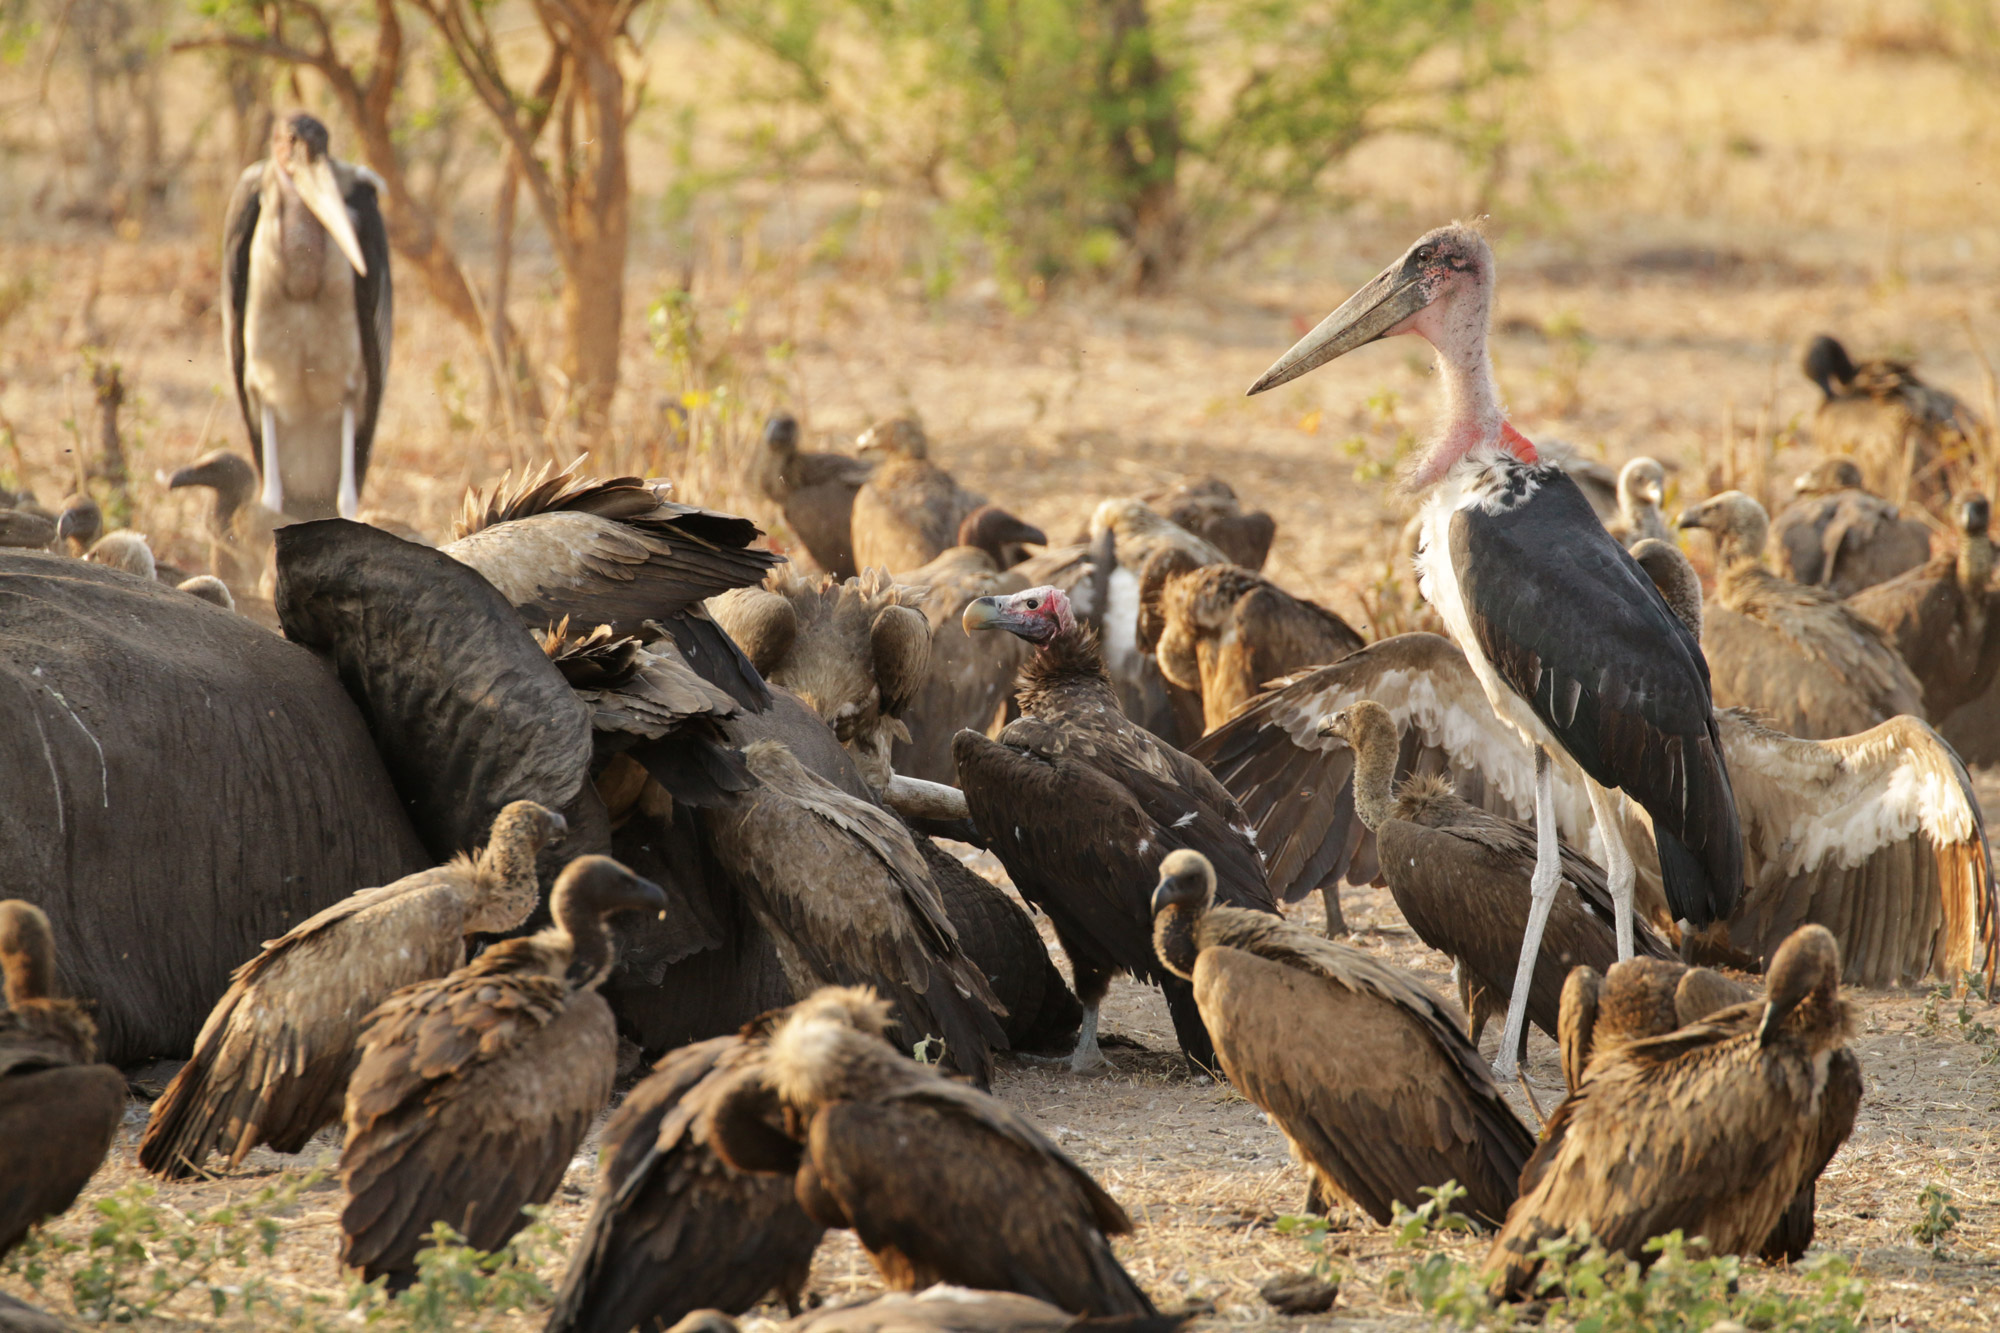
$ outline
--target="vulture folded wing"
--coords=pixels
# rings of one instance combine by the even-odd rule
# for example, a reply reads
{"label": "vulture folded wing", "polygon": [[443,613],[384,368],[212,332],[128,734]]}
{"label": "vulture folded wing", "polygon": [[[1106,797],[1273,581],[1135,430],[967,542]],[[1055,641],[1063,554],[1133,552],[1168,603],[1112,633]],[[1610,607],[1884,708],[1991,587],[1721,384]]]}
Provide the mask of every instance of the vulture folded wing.
{"label": "vulture folded wing", "polygon": [[1828,926],[1840,944],[1844,980],[1870,986],[1913,983],[1929,973],[1955,982],[1971,970],[1993,975],[1996,953],[1996,895],[1983,818],[1963,765],[1936,732],[1915,717],[1899,716],[1860,733],[1828,741],[1803,740],[1769,730],[1733,709],[1718,714],[1744,832],[1747,889],[1729,930],[1736,946],[1768,958],[1792,930],[1810,921]]}
{"label": "vulture folded wing", "polygon": [[125,1078],[111,1065],[87,1064],[12,1070],[0,1080],[0,1187],[0,1256],[5,1256],[40,1220],[66,1211],[103,1162],[124,1114]]}
{"label": "vulture folded wing", "polygon": [[942,1280],[980,1289],[1019,1292],[1080,1315],[1152,1314],[1154,1307],[1118,1263],[1105,1237],[1131,1229],[1124,1212],[1089,1177],[1024,1120],[990,1099],[955,1096],[949,1087],[883,1102],[835,1103],[813,1118],[807,1145],[817,1182],[839,1205],[893,1287],[912,1291]]}

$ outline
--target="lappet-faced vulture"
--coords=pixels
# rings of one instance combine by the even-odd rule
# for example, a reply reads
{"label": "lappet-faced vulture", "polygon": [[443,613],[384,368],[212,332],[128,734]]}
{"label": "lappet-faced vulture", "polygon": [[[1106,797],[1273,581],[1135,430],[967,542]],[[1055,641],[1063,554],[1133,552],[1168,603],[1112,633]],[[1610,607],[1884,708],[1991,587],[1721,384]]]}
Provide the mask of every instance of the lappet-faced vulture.
{"label": "lappet-faced vulture", "polygon": [[[1387,708],[1367,699],[1336,711],[1320,724],[1322,733],[1344,739],[1354,752],[1354,802],[1357,813],[1376,838],[1382,875],[1406,921],[1424,943],[1452,957],[1472,1041],[1476,1043],[1487,1019],[1507,1009],[1531,902],[1529,883],[1537,855],[1534,828],[1475,807],[1460,799],[1442,774],[1413,778],[1392,793],[1392,781],[1402,747],[1399,731]],[[1611,901],[1601,868],[1565,845],[1561,850],[1562,880],[1551,907],[1528,998],[1527,1020],[1555,1039],[1563,984],[1572,966],[1606,969],[1618,960]],[[1672,950],[1641,922],[1635,922],[1635,953],[1649,957],[1670,958]]]}
{"label": "lappet-faced vulture", "polygon": [[1612,536],[1629,549],[1639,541],[1649,538],[1671,540],[1671,532],[1662,509],[1665,487],[1665,470],[1657,460],[1640,455],[1629,460],[1619,470],[1617,482],[1617,514],[1605,524]]}
{"label": "lappet-faced vulture", "polygon": [[1883,359],[1854,362],[1838,340],[1823,334],[1813,339],[1804,358],[1804,373],[1819,387],[1824,398],[1814,419],[1814,442],[1823,453],[1854,455],[1874,489],[1895,499],[1918,502],[1942,516],[1952,496],[1977,483],[1975,460],[1983,456],[1979,445],[1988,427],[1955,395],[1919,380],[1908,363]]}
{"label": "lappet-faced vulture", "polygon": [[264,507],[306,519],[356,516],[366,476],[390,360],[393,321],[390,249],[377,198],[383,182],[370,170],[331,157],[325,125],[305,113],[294,113],[273,124],[270,157],[244,170],[229,201],[222,259],[224,340],[243,417],[263,481]]}
{"label": "lappet-faced vulture", "polygon": [[1846,604],[1857,615],[1879,628],[1921,681],[1926,716],[1940,721],[1993,684],[1987,653],[1993,591],[1994,548],[1989,533],[1991,503],[1984,494],[1970,493],[1956,500],[1953,516],[1960,535],[1958,549],[1849,596]]}
{"label": "lappet-faced vulture", "polygon": [[664,909],[663,891],[607,857],[587,855],[566,865],[551,896],[554,925],[532,936],[502,941],[445,978],[404,988],[371,1014],[346,1100],[347,1137],[339,1169],[344,1190],[342,1262],[399,1290],[416,1278],[416,1257],[437,1222],[447,1223],[479,1250],[495,1250],[529,1221],[521,1208],[550,1198],[596,1113],[611,1096],[618,1036],[610,1010],[595,991],[616,961],[605,918],[620,911]]}
{"label": "lappet-faced vulture", "polygon": [[858,569],[909,570],[923,565],[954,544],[964,519],[987,501],[985,497],[962,488],[950,474],[929,459],[927,434],[913,417],[897,417],[871,426],[857,441],[858,454],[875,468],[855,496],[852,517],[853,553]]}
{"label": "lappet-faced vulture", "polygon": [[757,482],[765,497],[782,508],[785,521],[815,566],[838,579],[852,578],[860,571],[853,554],[852,513],[856,494],[874,470],[873,462],[837,453],[800,450],[797,418],[781,412],[768,419],[762,433],[757,463]]}
{"label": "lappet-faced vulture", "polygon": [[1720,569],[1712,602],[1703,615],[1702,646],[1710,667],[1716,706],[1749,708],[1788,734],[1813,738],[1849,735],[1901,714],[1922,715],[1922,687],[1881,631],[1824,590],[1791,583],[1762,567],[1769,522],[1761,505],[1743,493],[1730,490],[1683,511],[1678,521],[1681,528],[1702,528],[1714,534]]}
{"label": "lappet-faced vulture", "polygon": [[394,991],[453,972],[464,963],[468,935],[505,933],[521,925],[540,900],[537,857],[565,829],[561,816],[531,801],[518,801],[503,809],[484,848],[385,886],[363,890],[292,928],[240,967],[196,1040],[194,1053],[155,1103],[137,1153],[141,1167],[171,1180],[196,1176],[212,1153],[222,1153],[233,1170],[259,1142],[285,1153],[298,1153],[321,1127],[338,1122],[364,1019]]}
{"label": "lappet-faced vulture", "polygon": [[964,614],[967,629],[1004,630],[1037,646],[1022,670],[1018,691],[1022,714],[994,740],[969,730],[958,734],[953,755],[970,814],[1023,897],[1049,914],[1072,967],[1085,1018],[1071,1064],[1080,1071],[1104,1062],[1097,1040],[1097,1012],[1113,974],[1125,972],[1163,987],[1183,1053],[1197,1066],[1212,1067],[1213,1054],[1189,986],[1161,967],[1152,949],[1150,899],[1161,858],[1179,847],[1202,851],[1216,864],[1226,904],[1276,912],[1261,859],[1243,811],[1204,767],[1123,716],[1093,634],[1076,623],[1065,595],[1047,587],[973,602]]}
{"label": "lappet-faced vulture", "polygon": [[55,994],[54,936],[41,909],[20,900],[0,901],[0,974],[4,974],[5,1009],[0,1009],[0,1257],[15,1247],[31,1227],[68,1209],[103,1161],[123,1118],[126,1083],[116,1068],[96,1063],[95,1028],[81,1004]]}
{"label": "lappet-faced vulture", "polygon": [[1166,967],[1189,981],[1230,1083],[1277,1122],[1309,1177],[1305,1209],[1322,1214],[1343,1197],[1384,1225],[1396,1205],[1421,1207],[1423,1190],[1454,1179],[1466,1189],[1469,1210],[1488,1225],[1498,1225],[1516,1196],[1515,1181],[1533,1149],[1535,1136],[1509,1110],[1485,1062],[1442,1004],[1407,976],[1350,946],[1320,938],[1274,915],[1214,906],[1214,868],[1198,852],[1176,851],[1163,861],[1153,903],[1155,948]]}
{"label": "lappet-faced vulture", "polygon": [[671,636],[689,665],[747,707],[761,708],[767,699],[762,682],[733,642],[711,622],[700,604],[708,597],[757,582],[783,557],[752,545],[762,534],[750,520],[671,501],[669,484],[626,477],[603,479],[577,474],[581,459],[559,472],[549,464],[511,484],[505,479],[489,494],[471,493],[446,554],[480,571],[508,600],[532,629],[544,629],[567,617],[579,631],[610,623],[615,633],[650,638]]}
{"label": "lappet-faced vulture", "polygon": [[1930,555],[1930,529],[1921,519],[1903,516],[1896,505],[1864,490],[1860,468],[1848,457],[1823,458],[1793,482],[1795,498],[1773,519],[1772,536],[1781,572],[1795,583],[1825,588],[1842,598],[1923,565]]}
{"label": "lappet-faced vulture", "polygon": [[[772,1014],[739,1032],[672,1050],[625,1099],[604,1130],[591,1211],[545,1333],[625,1333],[634,1328],[664,1330],[698,1309],[745,1312],[776,1288],[793,1314],[799,1311],[812,1257],[825,1228],[802,1211],[789,1176],[741,1172],[715,1151],[714,1126],[717,1108],[739,1075],[755,1076],[763,1067],[770,1028],[783,1014]],[[866,1005],[858,1022],[881,1021],[885,1009]]]}
{"label": "lappet-faced vulture", "polygon": [[1852,1028],[1849,1006],[1841,999],[1839,951],[1828,931],[1809,925],[1784,942],[1768,971],[1766,1000],[1719,1011],[1688,1027],[1600,1052],[1589,1061],[1578,1088],[1558,1109],[1521,1177],[1521,1194],[1486,1261],[1496,1295],[1515,1300],[1536,1294],[1541,1244],[1585,1227],[1606,1249],[1647,1264],[1646,1241],[1674,1230],[1706,1239],[1711,1254],[1757,1254],[1822,1161],[1822,1125],[1840,1112],[1834,1069]]}
{"label": "lappet-faced vulture", "polygon": [[1313,602],[1298,598],[1249,569],[1231,564],[1196,566],[1185,548],[1166,547],[1153,553],[1142,571],[1138,639],[1142,648],[1153,653],[1162,675],[1173,685],[1196,694],[1201,700],[1205,731],[1221,726],[1272,681],[1304,668],[1338,661],[1366,645],[1361,636],[1340,617]]}
{"label": "lappet-faced vulture", "polygon": [[880,790],[889,785],[891,745],[909,736],[900,718],[928,676],[931,630],[920,607],[922,590],[898,585],[884,570],[869,568],[859,577],[838,583],[829,576],[801,576],[785,570],[773,571],[762,587],[738,589],[713,601],[710,612],[765,678],[787,687],[809,702],[851,751],[870,783]]}
{"label": "lappet-faced vulture", "polygon": [[890,1288],[912,1292],[942,1281],[1032,1296],[1079,1315],[1151,1315],[1154,1306],[1115,1259],[1107,1238],[1132,1229],[1126,1213],[1093,1179],[1019,1113],[991,1096],[905,1057],[874,1033],[881,1019],[856,1019],[867,998],[834,990],[820,992],[797,1005],[772,1033],[762,1069],[740,1078],[715,1115],[715,1141],[726,1160],[741,1168],[795,1175],[797,1196],[808,1215],[830,1227],[854,1229]]}

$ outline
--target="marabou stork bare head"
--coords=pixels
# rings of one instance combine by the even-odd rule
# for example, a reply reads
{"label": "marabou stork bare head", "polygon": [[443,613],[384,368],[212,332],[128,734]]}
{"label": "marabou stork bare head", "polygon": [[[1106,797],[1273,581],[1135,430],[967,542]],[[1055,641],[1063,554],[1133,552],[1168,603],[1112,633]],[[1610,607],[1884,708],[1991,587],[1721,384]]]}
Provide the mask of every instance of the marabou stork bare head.
{"label": "marabou stork bare head", "polygon": [[357,274],[366,276],[368,268],[329,155],[327,127],[309,114],[298,112],[277,121],[272,134],[270,161],[277,170],[272,174],[281,192],[293,193],[343,253]]}

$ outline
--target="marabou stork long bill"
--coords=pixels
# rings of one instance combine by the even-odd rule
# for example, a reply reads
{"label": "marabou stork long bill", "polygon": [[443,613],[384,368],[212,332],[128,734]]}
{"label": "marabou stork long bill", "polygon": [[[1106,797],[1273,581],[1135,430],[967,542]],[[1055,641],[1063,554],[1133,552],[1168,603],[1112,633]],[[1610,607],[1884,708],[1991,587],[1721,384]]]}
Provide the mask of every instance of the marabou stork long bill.
{"label": "marabou stork long bill", "polygon": [[325,125],[300,112],[276,122],[269,158],[243,171],[229,205],[223,260],[225,342],[240,403],[263,481],[262,501],[269,510],[301,519],[354,516],[364,482],[390,355],[392,302],[388,241],[376,198],[382,182],[368,169],[331,158]]}
{"label": "marabou stork long bill", "polygon": [[1486,342],[1495,269],[1490,247],[1470,226],[1450,225],[1428,233],[1287,352],[1248,391],[1261,393],[1379,338],[1414,333],[1433,345],[1445,390],[1446,420],[1408,479],[1413,487],[1431,489],[1422,506],[1417,564],[1421,589],[1471,663],[1493,708],[1535,748],[1537,853],[1527,925],[1496,1071],[1512,1078],[1539,943],[1558,884],[1560,865],[1550,755],[1585,773],[1613,897],[1619,958],[1632,957],[1633,863],[1615,831],[1619,789],[1652,816],[1669,907],[1686,928],[1728,916],[1741,893],[1741,852],[1737,815],[1714,718],[1707,667],[1695,637],[1676,619],[1643,571],[1603,527],[1577,486],[1560,468],[1538,462],[1534,446],[1505,420]]}

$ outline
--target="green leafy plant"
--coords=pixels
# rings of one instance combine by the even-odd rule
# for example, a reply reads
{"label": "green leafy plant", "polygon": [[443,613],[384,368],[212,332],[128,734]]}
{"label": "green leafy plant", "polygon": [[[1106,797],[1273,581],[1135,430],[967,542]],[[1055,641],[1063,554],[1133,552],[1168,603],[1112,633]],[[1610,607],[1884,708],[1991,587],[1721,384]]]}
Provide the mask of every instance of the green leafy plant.
{"label": "green leafy plant", "polygon": [[1911,1228],[1911,1234],[1919,1243],[1930,1247],[1935,1255],[1943,1255],[1947,1236],[1958,1226],[1961,1215],[1949,1190],[1936,1183],[1929,1183],[1920,1192],[1917,1202],[1922,1214]]}
{"label": "green leafy plant", "polygon": [[1304,1247],[1312,1256],[1311,1271],[1314,1276],[1323,1280],[1332,1280],[1341,1274],[1333,1263],[1330,1245],[1330,1223],[1323,1217],[1287,1214],[1279,1217],[1274,1226],[1280,1235],[1299,1236]]}
{"label": "green leafy plant", "polygon": [[349,1296],[349,1313],[359,1312],[372,1326],[426,1333],[481,1326],[481,1321],[467,1317],[499,1314],[546,1307],[553,1301],[553,1292],[536,1267],[551,1264],[562,1252],[561,1234],[543,1219],[546,1209],[531,1206],[526,1210],[536,1221],[496,1251],[482,1251],[465,1244],[464,1238],[440,1221],[429,1234],[432,1244],[417,1255],[418,1280],[392,1300],[383,1295],[383,1279],[371,1284],[357,1284]]}

